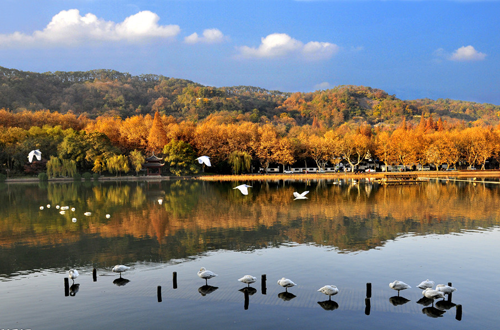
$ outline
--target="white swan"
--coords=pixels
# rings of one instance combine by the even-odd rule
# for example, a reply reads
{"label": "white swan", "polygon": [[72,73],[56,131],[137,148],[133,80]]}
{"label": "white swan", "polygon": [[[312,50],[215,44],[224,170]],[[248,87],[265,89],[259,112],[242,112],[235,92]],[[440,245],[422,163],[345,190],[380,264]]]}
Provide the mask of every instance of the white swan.
{"label": "white swan", "polygon": [[44,209],[44,206],[41,206],[39,207],[41,211],[42,210]]}
{"label": "white swan", "polygon": [[56,209],[60,209],[60,206],[58,205],[56,205]]}
{"label": "white swan", "polygon": [[73,280],[73,284],[75,280],[79,275],[78,271],[74,269],[72,269],[68,271],[69,275],[69,278]]}
{"label": "white swan", "polygon": [[246,188],[253,187],[246,184],[243,184],[238,186],[233,188],[233,189],[237,189],[241,191],[240,192],[244,195],[248,195],[248,189]]}
{"label": "white swan", "polygon": [[329,299],[331,299],[331,296],[334,295],[338,294],[339,292],[338,288],[334,285],[326,285],[317,290],[317,291],[329,296]]}
{"label": "white swan", "polygon": [[110,214],[106,214],[105,217],[108,219],[111,217]]}
{"label": "white swan", "polygon": [[303,193],[299,194],[298,192],[294,192],[293,194],[295,198],[294,200],[301,199],[307,199],[307,197],[304,197],[310,192],[308,191],[304,191]]}
{"label": "white swan", "polygon": [[205,279],[207,286],[207,280],[212,278],[218,276],[218,275],[209,270],[207,270],[203,267],[201,267],[197,274],[200,278]]}
{"label": "white swan", "polygon": [[49,208],[52,206],[49,204],[47,204],[46,207]]}
{"label": "white swan", "polygon": [[445,296],[443,292],[436,290],[430,289],[432,288],[426,288],[422,293],[425,297],[431,299],[444,298]]}
{"label": "white swan", "polygon": [[211,165],[210,158],[207,156],[201,156],[195,159],[198,160],[199,164],[205,164],[207,166],[211,167]]}
{"label": "white swan", "polygon": [[69,208],[69,206],[62,206],[61,205],[60,210],[68,210]]}
{"label": "white swan", "polygon": [[73,206],[71,209],[72,212],[75,212],[76,210]]}
{"label": "white swan", "polygon": [[292,287],[298,284],[295,283],[291,280],[284,277],[283,278],[277,281],[277,282],[280,286],[285,287],[287,293],[287,289],[290,287]]}
{"label": "white swan", "polygon": [[423,281],[418,285],[416,286],[419,288],[424,290],[428,288],[432,288],[434,285],[435,284],[434,281],[430,281],[428,278],[427,280]]}
{"label": "white swan", "polygon": [[65,211],[63,210],[59,212],[62,216],[63,215],[65,214]]}
{"label": "white swan", "polygon": [[398,291],[398,297],[399,295],[399,291],[411,288],[409,285],[401,281],[395,280],[395,281],[389,284],[389,286],[390,288]]}
{"label": "white swan", "polygon": [[246,275],[241,278],[237,280],[243,283],[248,284],[248,287],[251,284],[256,282],[256,277],[250,275]]}
{"label": "white swan", "polygon": [[120,273],[120,277],[121,277],[121,273],[126,271],[130,269],[130,267],[123,265],[115,265],[112,269],[113,272],[117,272]]}
{"label": "white swan", "polygon": [[450,294],[457,290],[456,288],[446,285],[442,284],[439,284],[436,286],[436,290],[444,293],[445,294]]}
{"label": "white swan", "polygon": [[[75,223],[77,222],[77,218],[72,218],[72,222]],[[63,210],[62,212],[64,212]]]}
{"label": "white swan", "polygon": [[40,150],[36,149],[37,150],[32,150],[28,155],[29,162],[32,163],[34,157],[36,157],[39,162],[41,159],[41,154]]}
{"label": "white swan", "polygon": [[84,215],[87,216],[91,216],[91,212],[85,212]]}

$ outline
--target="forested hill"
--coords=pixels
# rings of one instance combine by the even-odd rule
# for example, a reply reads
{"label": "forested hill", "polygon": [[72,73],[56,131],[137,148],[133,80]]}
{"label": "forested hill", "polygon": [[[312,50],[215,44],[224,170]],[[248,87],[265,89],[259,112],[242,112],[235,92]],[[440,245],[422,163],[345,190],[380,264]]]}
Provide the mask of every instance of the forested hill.
{"label": "forested hill", "polygon": [[339,86],[329,90],[306,93],[291,93],[272,91],[257,87],[242,86],[217,88],[203,85],[187,80],[149,74],[136,76],[111,70],[90,70],[92,71],[34,73],[0,67],[0,108],[17,113],[25,110],[34,111],[46,109],[63,113],[71,112],[78,116],[83,114],[90,118],[106,115],[112,115],[124,118],[135,115],[152,113],[158,111],[162,114],[170,115],[179,120],[199,121],[211,115],[223,121],[247,120],[254,122],[272,122],[276,124],[295,125],[313,124],[325,127],[336,127],[345,122],[365,122],[372,125],[380,123],[397,124],[404,118],[409,122],[419,122],[422,114],[426,117],[432,115],[435,119],[439,117],[449,122],[467,121],[478,124],[495,125],[499,123],[500,106],[444,99],[401,100],[381,90],[362,86]]}

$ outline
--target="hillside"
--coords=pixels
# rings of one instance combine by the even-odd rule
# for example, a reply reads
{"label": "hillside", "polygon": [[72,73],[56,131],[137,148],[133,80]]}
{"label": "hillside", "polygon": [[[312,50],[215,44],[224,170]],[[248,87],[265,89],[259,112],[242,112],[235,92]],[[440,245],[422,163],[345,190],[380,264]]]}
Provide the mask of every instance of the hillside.
{"label": "hillside", "polygon": [[271,122],[288,126],[311,124],[318,125],[326,128],[338,126],[345,122],[365,122],[372,125],[379,124],[398,124],[404,116],[407,122],[419,123],[422,113],[426,118],[431,114],[435,119],[440,117],[450,123],[461,121],[474,122],[478,124],[497,125],[499,121],[500,106],[445,99],[432,100],[426,99],[403,101],[381,90],[362,86],[339,86],[329,90],[306,93],[288,93],[277,91],[269,91],[258,87],[242,86],[217,88],[203,85],[187,80],[149,74],[136,76],[111,70],[90,70],[92,71],[34,73],[0,67],[0,108],[16,113],[26,110],[35,111],[46,109],[63,114],[72,113],[77,116],[84,115],[90,118],[106,115],[118,116],[123,119],[135,115],[144,115],[156,112],[182,120],[200,121],[211,115],[227,122],[245,120],[255,122]]}

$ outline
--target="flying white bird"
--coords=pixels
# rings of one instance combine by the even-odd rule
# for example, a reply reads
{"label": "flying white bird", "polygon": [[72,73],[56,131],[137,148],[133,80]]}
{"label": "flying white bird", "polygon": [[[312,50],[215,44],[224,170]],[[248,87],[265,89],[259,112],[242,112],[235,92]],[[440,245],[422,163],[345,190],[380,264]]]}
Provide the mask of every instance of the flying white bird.
{"label": "flying white bird", "polygon": [[307,197],[304,197],[310,192],[308,191],[304,191],[303,193],[299,194],[298,192],[294,192],[293,194],[295,198],[294,200],[301,199],[307,199]]}
{"label": "flying white bird", "polygon": [[331,300],[331,296],[334,295],[338,294],[339,292],[338,288],[334,285],[326,285],[317,290],[317,291],[329,296],[330,301]]}
{"label": "flying white bird", "polygon": [[120,273],[120,277],[121,277],[121,273],[126,271],[130,269],[131,268],[124,265],[115,265],[112,269],[113,272],[117,272]]}
{"label": "flying white bird", "polygon": [[409,285],[401,281],[395,280],[395,281],[389,284],[389,286],[390,288],[398,291],[398,297],[399,295],[399,291],[411,288]]}
{"label": "flying white bird", "polygon": [[438,284],[436,287],[436,290],[444,293],[445,294],[450,294],[458,289],[455,288],[447,285],[442,284]]}
{"label": "flying white bird", "polygon": [[207,280],[212,278],[218,276],[218,275],[209,270],[207,270],[203,267],[201,267],[197,274],[200,278],[205,279],[206,283],[207,286]]}
{"label": "flying white bird", "polygon": [[40,150],[36,149],[37,150],[32,150],[28,155],[28,159],[31,164],[32,162],[34,157],[36,157],[39,162],[41,159],[41,154]]}
{"label": "flying white bird", "polygon": [[73,284],[75,280],[79,275],[78,271],[74,269],[72,269],[68,271],[69,275],[69,278],[73,280]]}
{"label": "flying white bird", "polygon": [[248,189],[246,188],[253,187],[246,184],[243,184],[238,186],[233,188],[233,189],[237,189],[241,191],[240,192],[244,195],[248,195]]}
{"label": "flying white bird", "polygon": [[250,275],[246,275],[241,278],[237,280],[243,283],[248,284],[248,287],[251,284],[256,282],[256,277]]}
{"label": "flying white bird", "polygon": [[417,284],[417,287],[424,290],[428,288],[432,288],[433,287],[435,283],[434,282],[429,280],[428,278],[426,281],[422,281],[418,286]]}
{"label": "flying white bird", "polygon": [[280,286],[285,287],[287,293],[287,289],[296,285],[296,283],[295,283],[289,279],[287,279],[284,277],[281,279],[277,281],[279,282],[277,282]]}
{"label": "flying white bird", "polygon": [[199,164],[205,164],[207,166],[211,167],[211,165],[210,158],[207,156],[201,156],[195,159],[198,160]]}

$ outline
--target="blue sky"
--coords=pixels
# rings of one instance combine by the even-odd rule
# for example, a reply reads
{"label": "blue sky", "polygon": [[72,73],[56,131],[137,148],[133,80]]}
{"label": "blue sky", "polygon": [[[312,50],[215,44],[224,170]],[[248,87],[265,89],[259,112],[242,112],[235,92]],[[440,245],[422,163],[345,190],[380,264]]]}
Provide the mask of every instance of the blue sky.
{"label": "blue sky", "polygon": [[308,1],[276,0],[256,1],[234,0],[146,0],[0,0],[0,66],[27,71],[83,71],[93,69],[111,69],[136,75],[150,73],[191,80],[205,85],[218,86],[251,85],[273,90],[306,92],[343,85],[362,85],[381,89],[402,99],[443,98],[500,104],[500,1],[420,1],[338,0]]}

